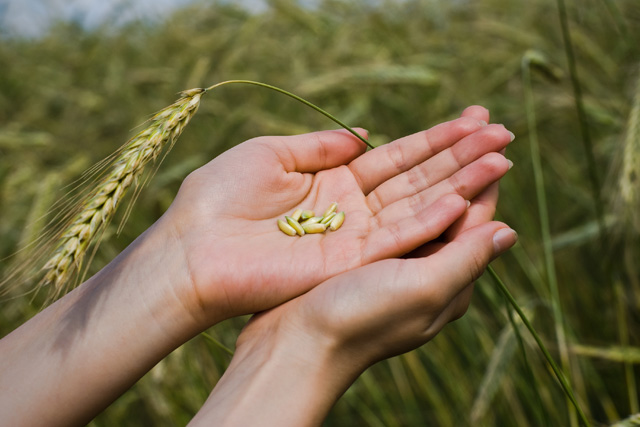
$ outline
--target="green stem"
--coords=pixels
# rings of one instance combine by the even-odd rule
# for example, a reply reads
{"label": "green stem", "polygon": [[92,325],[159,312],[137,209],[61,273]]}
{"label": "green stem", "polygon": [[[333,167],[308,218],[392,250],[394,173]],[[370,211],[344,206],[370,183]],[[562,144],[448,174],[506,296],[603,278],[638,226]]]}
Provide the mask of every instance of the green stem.
{"label": "green stem", "polygon": [[[555,330],[562,368],[566,372],[571,372],[570,362],[563,315],[558,287],[552,243],[548,210],[540,150],[537,134],[535,111],[531,78],[530,56],[524,55],[522,62],[522,74],[526,113],[528,125],[532,163],[540,223],[543,247],[543,251],[553,313]],[[569,414],[572,427],[576,424],[575,415],[570,409]]]}
{"label": "green stem", "polygon": [[526,370],[529,382],[533,387],[537,399],[537,403],[539,407],[538,417],[543,419],[538,419],[539,425],[549,425],[549,421],[545,412],[542,400],[536,380],[528,360],[522,336],[520,333],[520,329],[516,323],[512,312],[509,306],[509,301],[503,294],[507,313],[508,319],[512,327],[517,340],[518,346],[521,353]]}
{"label": "green stem", "polygon": [[564,375],[557,365],[539,336],[518,304],[500,278],[491,266],[487,266],[487,270],[493,278],[502,292],[519,316],[524,324],[532,335],[545,358],[551,367],[554,373],[565,393],[577,411],[581,422],[586,427],[590,427],[590,424],[576,399],[569,383]]}
{"label": "green stem", "polygon": [[601,243],[604,247],[606,244],[606,234],[603,209],[603,204],[601,200],[600,186],[593,147],[591,140],[587,121],[587,117],[584,106],[581,86],[579,81],[578,74],[571,36],[569,28],[566,8],[564,0],[557,0],[558,10],[567,61],[574,94],[574,100],[581,132],[587,163],[596,216],[598,223]]}
{"label": "green stem", "polygon": [[233,356],[234,352],[219,341],[212,336],[206,332],[200,332],[202,336],[210,341],[215,345],[224,351],[231,356]]}
{"label": "green stem", "polygon": [[292,93],[278,87],[260,82],[248,80],[230,80],[221,82],[204,89],[205,92],[227,84],[248,84],[266,88],[273,90],[288,96],[314,109],[339,125],[351,133],[367,145],[371,149],[376,148],[364,138],[347,125],[331,114],[321,108],[310,102]]}

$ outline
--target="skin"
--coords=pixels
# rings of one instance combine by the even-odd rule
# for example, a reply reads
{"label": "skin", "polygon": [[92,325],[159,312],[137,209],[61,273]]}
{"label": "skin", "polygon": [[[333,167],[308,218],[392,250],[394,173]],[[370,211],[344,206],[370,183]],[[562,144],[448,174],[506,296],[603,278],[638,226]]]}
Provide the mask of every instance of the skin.
{"label": "skin", "polygon": [[[428,342],[449,322],[461,317],[469,305],[474,282],[491,260],[512,246],[517,241],[517,235],[503,223],[492,221],[498,197],[498,187],[496,182],[488,186],[473,199],[468,209],[436,240],[426,243],[405,257],[382,260],[331,278],[300,297],[253,317],[239,337],[235,354],[230,366],[190,425],[284,425],[307,426],[320,425],[335,402],[361,373],[376,362],[414,349]],[[488,121],[488,111],[478,107],[471,107],[462,114]]]}
{"label": "skin", "polygon": [[[364,370],[378,361],[415,349],[432,339],[447,323],[461,317],[469,303],[471,282],[477,278],[490,260],[515,243],[516,235],[502,223],[491,222],[462,233],[435,254],[424,258],[382,260],[332,278],[300,297],[254,317],[240,335],[232,363],[190,425],[218,425],[311,426],[320,425],[335,402]],[[493,236],[500,230],[503,235],[497,248],[493,244]]]}
{"label": "skin", "polygon": [[[273,337],[264,330],[279,329],[287,317],[300,322],[300,332],[287,334],[289,347],[270,340],[274,352],[289,348],[296,336],[313,336],[328,314],[338,315],[330,308],[348,282],[355,293],[346,300],[356,303],[360,293],[369,292],[375,275],[389,286],[387,267],[418,288],[426,267],[397,267],[388,261],[417,266],[428,252],[451,253],[442,249],[454,244],[477,247],[503,226],[485,220],[498,197],[495,183],[508,171],[509,163],[500,153],[513,138],[502,125],[485,125],[489,115],[482,107],[471,107],[462,117],[365,153],[365,145],[346,131],[327,131],[291,137],[262,137],[242,143],[188,176],[168,211],[103,270],[0,341],[0,412],[8,425],[64,425],[85,424],[127,389],[162,358],[195,335],[221,321],[237,315],[260,312],[278,307],[253,320],[241,335],[232,371],[224,379],[232,388],[250,385],[232,373],[256,367],[256,363],[242,363],[243,357],[255,361],[267,355],[251,336]],[[294,238],[277,230],[276,221],[300,207],[322,211],[336,200],[348,216],[340,231]],[[355,324],[348,336],[326,335],[329,348],[347,348],[353,337],[368,335],[358,324],[367,323],[369,309],[360,308],[356,317],[343,316],[330,330],[346,329],[343,324]],[[358,369],[347,369],[322,401],[330,405],[362,366],[377,358],[366,356]],[[468,304],[467,288],[475,273],[456,278],[459,300],[455,307]],[[488,261],[484,251],[467,254],[462,270],[471,262],[478,273]],[[439,325],[460,311],[454,308],[446,311],[435,324]],[[466,232],[478,226],[487,228],[467,242]],[[318,306],[304,317],[307,304]],[[238,404],[228,401],[227,408],[239,408]],[[314,298],[316,287],[323,290]],[[466,200],[475,200],[468,209]]]}
{"label": "skin", "polygon": [[[476,118],[463,117],[363,154],[365,145],[345,131],[330,131],[295,137],[259,138],[230,150],[188,177],[166,216],[183,248],[184,270],[189,272],[196,300],[184,303],[202,309],[200,314],[204,321],[220,316],[224,318],[259,311],[306,292],[326,278],[380,259],[402,255],[437,237],[433,230],[448,226],[465,210],[465,199],[471,199],[508,170],[508,161],[497,152],[510,142],[510,135],[502,125],[483,126]],[[276,221],[300,207],[321,211],[337,200],[341,210],[348,212],[348,218],[338,233],[282,239]],[[432,174],[430,167],[439,164]]]}

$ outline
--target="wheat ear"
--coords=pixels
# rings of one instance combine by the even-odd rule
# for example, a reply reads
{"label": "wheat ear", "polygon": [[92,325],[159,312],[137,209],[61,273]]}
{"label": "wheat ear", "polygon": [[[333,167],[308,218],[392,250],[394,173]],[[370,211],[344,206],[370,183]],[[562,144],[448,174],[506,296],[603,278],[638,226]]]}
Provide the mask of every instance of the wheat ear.
{"label": "wheat ear", "polygon": [[73,286],[70,279],[82,270],[83,260],[90,246],[96,248],[100,241],[102,233],[113,217],[116,210],[124,195],[132,185],[139,186],[138,179],[148,163],[156,160],[161,152],[170,150],[185,127],[198,109],[201,96],[208,91],[227,84],[247,84],[259,86],[282,93],[314,109],[343,127],[371,148],[374,148],[368,141],[348,126],[326,111],[304,99],[283,89],[260,82],[245,80],[228,80],[206,88],[196,88],[181,92],[180,97],[176,102],[160,111],[149,120],[150,124],[130,140],[111,156],[89,171],[91,175],[104,171],[94,188],[79,203],[75,204],[71,214],[63,214],[61,231],[53,233],[55,245],[53,255],[47,258],[43,268],[43,277],[39,284],[38,289],[44,286],[50,287],[49,300],[53,301]]}
{"label": "wheat ear", "polygon": [[170,149],[198,109],[201,96],[206,90],[198,88],[181,92],[180,97],[176,102],[156,113],[149,121],[149,125],[131,139],[116,152],[112,158],[110,170],[106,171],[104,176],[79,206],[77,212],[63,229],[59,236],[56,250],[43,267],[45,273],[40,285],[53,287],[51,293],[54,299],[65,291],[73,274],[81,270],[83,260],[88,248],[99,239],[101,233],[110,221],[128,189],[133,185],[137,185],[140,176],[148,163],[156,160],[161,152],[166,148]]}

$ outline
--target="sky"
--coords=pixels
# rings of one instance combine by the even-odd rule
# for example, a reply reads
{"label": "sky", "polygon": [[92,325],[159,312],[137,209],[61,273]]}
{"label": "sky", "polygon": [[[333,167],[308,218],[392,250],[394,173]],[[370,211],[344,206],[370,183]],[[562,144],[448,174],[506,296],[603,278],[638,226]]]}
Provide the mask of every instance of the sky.
{"label": "sky", "polygon": [[[0,0],[0,28],[4,34],[36,37],[44,33],[52,21],[59,19],[74,20],[89,28],[98,25],[106,20],[115,20],[121,22],[142,17],[154,19],[165,15],[175,9],[195,0]],[[265,8],[265,0],[235,0],[236,3],[241,3],[251,10],[261,10]]]}

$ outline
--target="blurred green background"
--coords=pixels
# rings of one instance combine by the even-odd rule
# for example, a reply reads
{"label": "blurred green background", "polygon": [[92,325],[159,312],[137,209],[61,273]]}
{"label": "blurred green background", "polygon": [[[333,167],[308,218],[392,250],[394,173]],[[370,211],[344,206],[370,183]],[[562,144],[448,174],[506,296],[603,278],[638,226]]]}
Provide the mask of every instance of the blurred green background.
{"label": "blurred green background", "polygon": [[[178,91],[231,79],[252,79],[276,85],[309,99],[351,125],[366,127],[378,145],[456,117],[467,105],[480,104],[490,109],[493,121],[503,123],[517,135],[506,156],[516,164],[502,182],[498,216],[519,232],[521,242],[493,265],[532,320],[557,362],[563,360],[581,405],[595,425],[608,425],[639,411],[637,386],[640,357],[640,276],[638,272],[640,189],[635,181],[640,171],[640,2],[636,0],[567,0],[567,14],[583,109],[576,108],[575,81],[567,57],[556,0],[404,1],[320,0],[307,7],[293,0],[272,0],[256,13],[233,4],[198,1],[182,6],[162,19],[120,22],[117,17],[86,28],[77,21],[59,21],[37,38],[0,33],[0,257],[4,258],[43,233],[40,219],[84,169],[116,150],[150,114],[173,102]],[[372,367],[346,392],[328,417],[326,426],[480,425],[487,426],[572,425],[572,412],[528,332],[521,330],[527,357],[523,358],[507,316],[507,307],[490,276],[480,278],[469,312],[420,349]],[[102,267],[165,211],[186,174],[230,147],[257,135],[307,132],[336,126],[324,117],[279,94],[258,87],[226,86],[207,95],[193,121],[140,197],[122,233],[116,236],[117,218],[95,258],[92,272]],[[229,354],[200,335],[171,354],[91,424],[95,426],[184,425],[196,412],[228,364]],[[28,285],[0,302],[0,332],[3,336],[37,312],[40,304],[27,293]],[[231,348],[245,319],[233,319],[210,329],[209,334]],[[567,356],[562,358],[556,334],[561,325],[566,334]],[[25,260],[21,253],[0,263],[0,273]],[[540,143],[540,158],[531,152],[531,141]],[[557,283],[559,294],[555,311],[552,284]],[[546,199],[546,209],[538,209],[541,195]],[[585,129],[592,145],[585,148]]]}

